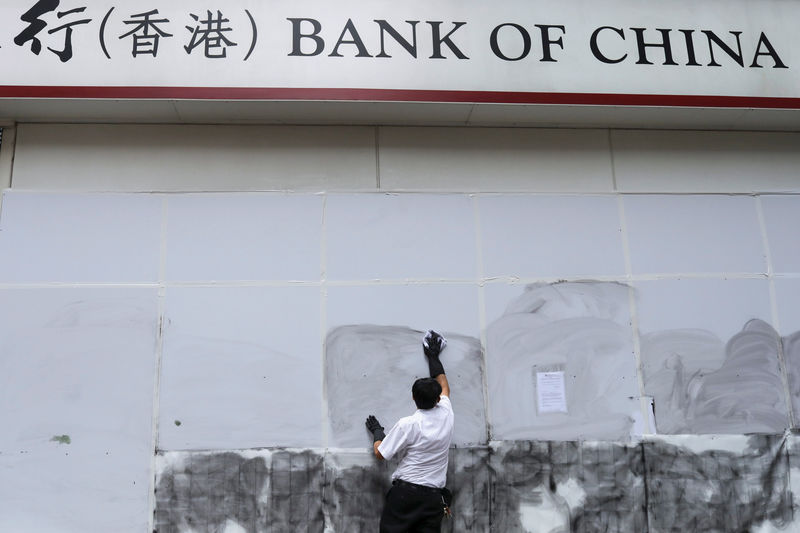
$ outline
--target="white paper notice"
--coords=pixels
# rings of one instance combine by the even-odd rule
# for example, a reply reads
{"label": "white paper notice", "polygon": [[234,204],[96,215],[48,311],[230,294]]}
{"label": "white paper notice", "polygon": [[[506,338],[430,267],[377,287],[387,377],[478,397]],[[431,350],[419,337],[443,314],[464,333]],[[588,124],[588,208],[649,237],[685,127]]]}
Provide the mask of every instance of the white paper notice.
{"label": "white paper notice", "polygon": [[555,413],[557,412],[566,413],[567,409],[564,376],[564,371],[556,371],[552,372],[536,372],[537,387],[538,413]]}

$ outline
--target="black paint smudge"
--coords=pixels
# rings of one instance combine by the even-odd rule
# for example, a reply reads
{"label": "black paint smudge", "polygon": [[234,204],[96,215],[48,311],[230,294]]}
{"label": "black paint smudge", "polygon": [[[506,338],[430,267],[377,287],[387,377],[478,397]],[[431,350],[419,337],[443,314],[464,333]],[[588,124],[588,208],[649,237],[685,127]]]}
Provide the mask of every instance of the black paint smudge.
{"label": "black paint smudge", "polygon": [[390,487],[389,477],[397,462],[379,462],[369,453],[340,453],[338,454],[329,454],[326,459],[324,501],[327,518],[334,531],[358,533],[373,533],[378,531],[380,514],[382,510],[386,493]]}
{"label": "black paint smudge", "polygon": [[[787,446],[794,436],[762,435],[749,437],[743,453],[720,450],[694,451],[671,440],[653,439],[636,444],[529,441],[499,442],[490,447],[452,448],[447,482],[454,495],[453,518],[443,521],[443,532],[482,532],[515,533],[541,529],[544,525],[527,523],[524,509],[547,510],[562,525],[547,532],[674,533],[749,532],[768,522],[776,528],[792,528],[794,499],[790,483],[790,457],[800,457],[800,445]],[[180,453],[183,461],[163,469],[158,478],[155,521],[157,533],[217,532],[230,520],[249,533],[267,533],[288,531],[365,533],[376,531],[393,463],[378,462],[367,452],[359,453],[274,450],[249,453],[250,459],[235,453]]]}
{"label": "black paint smudge", "polygon": [[718,450],[712,450],[696,453],[686,448],[658,441],[650,441],[644,444],[648,497],[648,515],[651,533],[673,532],[678,533],[747,532],[768,521],[782,530],[793,520],[793,497],[789,485],[789,456],[786,450],[786,440],[784,436],[758,435],[749,438],[747,450],[742,454]]}
{"label": "black paint smudge", "polygon": [[156,492],[155,532],[160,533],[177,533],[185,531],[222,531],[228,521],[232,521],[249,533],[281,531],[293,531],[298,527],[308,528],[308,531],[321,531],[324,523],[322,512],[322,457],[312,452],[292,452],[277,449],[269,454],[270,462],[263,457],[245,458],[234,452],[214,453],[187,453],[181,465],[169,467],[159,475]]}

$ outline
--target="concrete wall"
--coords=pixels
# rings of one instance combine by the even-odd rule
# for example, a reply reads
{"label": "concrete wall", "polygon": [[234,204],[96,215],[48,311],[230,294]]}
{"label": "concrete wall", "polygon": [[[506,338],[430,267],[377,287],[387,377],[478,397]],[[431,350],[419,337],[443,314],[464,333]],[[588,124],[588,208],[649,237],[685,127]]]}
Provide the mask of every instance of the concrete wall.
{"label": "concrete wall", "polygon": [[[0,337],[4,413],[0,460],[9,478],[2,490],[0,526],[26,530],[193,531],[373,530],[381,499],[367,512],[360,498],[381,493],[390,472],[372,464],[362,420],[372,412],[388,424],[412,410],[408,386],[426,371],[418,341],[424,328],[435,327],[451,339],[444,362],[453,385],[459,454],[451,469],[462,511],[454,531],[526,531],[547,522],[550,531],[712,530],[789,530],[795,515],[790,462],[800,397],[800,239],[800,138],[799,134],[577,130],[332,127],[255,127],[20,125],[17,130],[11,187],[4,196],[0,225]],[[735,516],[724,505],[703,527],[676,523],[675,516],[694,516],[694,505],[722,498],[729,479],[742,486],[730,500],[764,512]],[[567,413],[542,413],[536,408],[536,373],[564,371]],[[676,460],[707,483],[683,487],[691,478],[679,475],[674,494],[652,481],[669,475]],[[605,475],[629,506],[602,502]],[[769,486],[776,501],[752,501],[752,491]],[[575,440],[600,442],[551,452]],[[305,481],[281,485],[291,472]]]}
{"label": "concrete wall", "polygon": [[797,133],[479,128],[254,126],[23,125],[19,126],[14,177],[15,189],[102,191],[383,190],[393,191],[621,193],[702,193],[798,192],[800,157]]}

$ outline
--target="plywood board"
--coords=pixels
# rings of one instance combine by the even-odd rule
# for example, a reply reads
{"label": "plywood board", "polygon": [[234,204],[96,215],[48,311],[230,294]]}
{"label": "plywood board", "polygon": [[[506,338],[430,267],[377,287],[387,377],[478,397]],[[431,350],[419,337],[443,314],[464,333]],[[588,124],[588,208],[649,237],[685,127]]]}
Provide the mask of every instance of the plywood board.
{"label": "plywood board", "polygon": [[[628,304],[628,287],[622,284],[598,282],[577,282],[532,285],[524,289],[507,306],[502,316],[492,321],[487,330],[487,376],[492,438],[500,440],[531,439],[595,439],[627,440],[632,434],[640,408]],[[565,377],[567,413],[538,413],[536,402],[536,373],[561,370]],[[486,289],[491,294],[493,286]]]}
{"label": "plywood board", "polygon": [[170,197],[168,201],[167,230],[166,278],[171,281],[320,280],[321,272],[322,196],[316,195],[255,194],[243,195],[208,194]]}
{"label": "plywood board", "polygon": [[0,531],[101,531],[120,532],[146,529],[153,439],[152,430],[153,392],[156,363],[157,291],[150,289],[0,289],[0,403],[4,406],[0,413],[0,469],[4,483],[0,484]]}
{"label": "plywood board", "polygon": [[625,268],[618,200],[611,196],[557,196],[541,195],[521,196],[479,196],[481,238],[484,275],[488,277],[590,277],[624,275]]}
{"label": "plywood board", "polygon": [[783,431],[789,424],[779,358],[780,336],[769,322],[770,308],[768,282],[764,280],[732,280],[697,279],[693,280],[666,280],[636,283],[637,289],[644,387],[646,394],[654,398],[658,433],[742,433]]}
{"label": "plywood board", "polygon": [[291,287],[231,288],[175,288],[167,290],[160,400],[160,422],[159,447],[166,450],[187,449],[231,449],[273,445],[296,446],[318,446],[322,444],[320,301],[319,287]]}
{"label": "plywood board", "polygon": [[30,193],[5,191],[4,195],[2,220],[0,227],[0,282],[26,283],[45,282],[153,282],[158,279],[161,238],[161,199],[152,196],[115,194],[64,194]]}
{"label": "plywood board", "polygon": [[326,209],[327,267],[328,280],[409,279],[474,279],[477,273],[477,257],[473,206],[471,198],[465,195],[338,195],[328,196]]}
{"label": "plywood board", "polygon": [[623,198],[633,274],[675,273],[766,273],[766,265],[762,235],[758,219],[755,198],[743,196],[689,195],[684,196],[650,195],[632,195]]}
{"label": "plywood board", "polygon": [[800,250],[796,230],[800,225],[800,195],[789,195],[773,196],[767,195],[760,198],[763,212],[773,271],[777,273],[800,273]]}

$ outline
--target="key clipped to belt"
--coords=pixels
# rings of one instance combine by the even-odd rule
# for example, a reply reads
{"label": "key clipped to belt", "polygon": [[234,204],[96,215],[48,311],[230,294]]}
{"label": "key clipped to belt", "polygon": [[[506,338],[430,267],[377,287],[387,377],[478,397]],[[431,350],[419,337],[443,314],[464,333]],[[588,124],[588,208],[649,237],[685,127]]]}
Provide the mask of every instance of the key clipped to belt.
{"label": "key clipped to belt", "polygon": [[442,496],[443,509],[444,517],[447,518],[451,518],[452,516],[452,512],[449,506],[445,500],[445,496]]}

